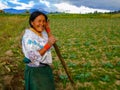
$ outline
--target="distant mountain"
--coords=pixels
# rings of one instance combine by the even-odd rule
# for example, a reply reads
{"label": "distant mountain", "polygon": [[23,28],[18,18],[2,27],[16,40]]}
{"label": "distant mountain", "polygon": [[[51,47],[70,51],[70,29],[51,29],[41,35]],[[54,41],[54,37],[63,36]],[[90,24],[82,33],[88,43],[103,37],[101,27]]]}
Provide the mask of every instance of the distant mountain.
{"label": "distant mountain", "polygon": [[41,9],[40,10],[38,9],[32,9],[28,10],[26,9],[18,10],[10,8],[11,9],[3,9],[5,13],[15,14],[19,14],[26,13],[26,11],[29,11],[31,13],[37,10],[38,10],[46,14],[50,13],[46,11]]}
{"label": "distant mountain", "polygon": [[3,9],[5,13],[18,14],[25,13],[26,10],[25,9],[21,10],[11,9],[12,8],[8,9]]}

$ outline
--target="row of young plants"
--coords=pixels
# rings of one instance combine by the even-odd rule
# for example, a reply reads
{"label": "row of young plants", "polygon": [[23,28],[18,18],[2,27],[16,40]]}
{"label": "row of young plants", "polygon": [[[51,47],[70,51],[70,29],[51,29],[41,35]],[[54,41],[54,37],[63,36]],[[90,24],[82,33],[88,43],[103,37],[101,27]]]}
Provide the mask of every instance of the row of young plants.
{"label": "row of young plants", "polygon": [[[82,85],[84,86],[78,85],[77,88],[92,89],[103,89],[107,90],[111,89],[111,90],[115,88],[118,89],[120,88],[118,83],[116,83],[120,80],[119,75],[120,77],[120,69],[119,71],[120,63],[120,55],[119,53],[120,49],[119,40],[120,36],[119,25],[115,23],[120,23],[119,19],[106,19],[108,18],[102,19],[98,19],[92,18],[94,19],[88,18],[62,18],[51,18],[51,27],[54,34],[58,39],[57,43],[59,47],[62,54],[62,56],[67,64],[69,70],[76,84],[84,84]],[[59,76],[62,82],[64,87],[66,86],[67,88],[67,83],[69,83],[67,75],[65,74],[63,69],[55,55],[54,56],[54,63],[55,67],[59,70],[59,68],[61,73]],[[85,84],[89,82],[88,86]],[[109,87],[106,86],[110,85],[109,86]]]}

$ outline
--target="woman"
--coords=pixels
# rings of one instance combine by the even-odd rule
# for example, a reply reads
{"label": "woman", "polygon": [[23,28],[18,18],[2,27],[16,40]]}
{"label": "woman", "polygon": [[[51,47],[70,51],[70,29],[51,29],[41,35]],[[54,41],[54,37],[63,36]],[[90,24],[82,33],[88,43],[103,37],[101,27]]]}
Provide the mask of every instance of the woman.
{"label": "woman", "polygon": [[31,28],[25,30],[25,32],[22,39],[22,49],[25,57],[24,60],[25,64],[26,62],[25,77],[25,89],[28,90],[55,90],[54,81],[52,70],[50,67],[50,66],[52,63],[52,58],[50,49],[52,46],[56,41],[56,40],[52,34],[51,35],[50,30],[47,20],[48,22],[48,20],[47,16],[43,13],[38,11],[36,11],[31,14],[29,19],[29,23],[31,27]]}

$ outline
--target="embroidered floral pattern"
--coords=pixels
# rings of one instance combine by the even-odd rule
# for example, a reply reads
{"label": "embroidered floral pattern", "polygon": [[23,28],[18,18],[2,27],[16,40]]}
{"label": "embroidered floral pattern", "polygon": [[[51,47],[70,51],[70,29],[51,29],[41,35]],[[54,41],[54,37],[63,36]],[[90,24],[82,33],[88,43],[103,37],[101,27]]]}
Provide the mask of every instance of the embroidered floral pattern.
{"label": "embroidered floral pattern", "polygon": [[43,34],[43,38],[38,36],[33,32],[31,30],[27,29],[24,34],[23,37],[22,42],[22,46],[23,52],[25,56],[26,57],[30,59],[32,63],[33,64],[37,66],[38,66],[40,62],[44,61],[44,63],[46,63],[51,64],[52,62],[51,52],[49,51],[46,52],[44,56],[41,56],[39,52],[37,51],[39,50],[44,47],[44,46],[47,42],[48,38],[46,32],[41,33]]}

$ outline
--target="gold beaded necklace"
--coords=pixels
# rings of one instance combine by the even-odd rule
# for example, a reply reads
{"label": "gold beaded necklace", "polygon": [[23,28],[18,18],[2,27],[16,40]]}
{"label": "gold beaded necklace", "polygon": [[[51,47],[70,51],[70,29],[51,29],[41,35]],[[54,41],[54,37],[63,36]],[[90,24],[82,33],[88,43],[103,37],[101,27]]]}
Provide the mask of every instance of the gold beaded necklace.
{"label": "gold beaded necklace", "polygon": [[43,38],[42,34],[38,32],[33,28],[30,28],[31,32],[32,31],[39,36]]}

